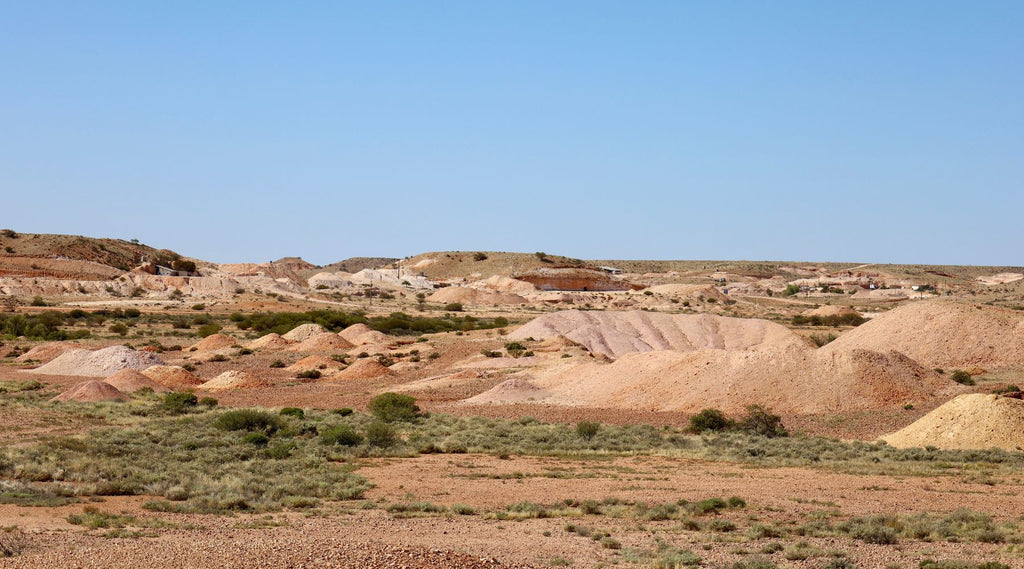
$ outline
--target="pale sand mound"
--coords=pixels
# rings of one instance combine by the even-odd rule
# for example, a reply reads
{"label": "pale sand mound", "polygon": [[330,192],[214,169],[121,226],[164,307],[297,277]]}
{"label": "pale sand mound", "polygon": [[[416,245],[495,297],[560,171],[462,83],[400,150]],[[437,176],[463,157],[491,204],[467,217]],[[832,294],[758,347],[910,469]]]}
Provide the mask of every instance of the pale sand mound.
{"label": "pale sand mound", "polygon": [[1018,367],[1024,364],[1024,312],[1006,309],[938,300],[916,302],[904,305],[877,316],[868,322],[846,333],[821,349],[828,351],[841,351],[857,348],[873,350],[895,350],[903,353],[927,367]]}
{"label": "pale sand mound", "polygon": [[644,352],[627,354],[611,364],[587,363],[535,378],[533,384],[552,393],[542,402],[572,406],[692,412],[711,407],[738,414],[749,404],[763,404],[781,413],[817,413],[879,408],[921,402],[954,388],[952,383],[899,353],[882,353],[859,350],[833,354],[794,345],[787,350],[763,349],[740,351],[717,350]]}
{"label": "pale sand mound", "polygon": [[982,284],[991,285],[1009,284],[1024,279],[1024,274],[1018,273],[1000,273],[992,276],[979,276],[976,280]]}
{"label": "pale sand mound", "polygon": [[995,395],[979,394],[961,395],[937,408],[910,425],[880,438],[888,444],[900,448],[933,446],[944,449],[986,449],[994,447],[1011,450],[1024,450],[1024,401]]}
{"label": "pale sand mound", "polygon": [[106,383],[114,387],[123,393],[132,393],[145,388],[149,388],[157,392],[161,392],[168,391],[168,388],[164,386],[140,372],[135,370],[125,369],[114,373],[105,380]]}
{"label": "pale sand mound", "polygon": [[57,375],[64,375],[98,377],[106,377],[122,369],[129,369],[142,370],[152,366],[164,364],[162,360],[154,354],[135,350],[122,345],[115,345],[95,351],[83,350],[69,350],[46,364],[30,371],[34,373]]}
{"label": "pale sand mound", "polygon": [[326,330],[320,325],[312,323],[308,323],[299,326],[295,328],[283,335],[284,339],[297,342],[301,342],[311,337],[321,334],[326,333]]}
{"label": "pale sand mound", "polygon": [[208,351],[229,348],[237,344],[237,340],[233,337],[217,333],[219,334],[213,334],[202,339],[191,347],[197,351]]}
{"label": "pale sand mound", "polygon": [[647,289],[653,293],[668,296],[695,299],[707,299],[712,298],[718,301],[724,301],[729,298],[712,285],[674,284],[653,285]]}
{"label": "pale sand mound", "polygon": [[64,392],[50,400],[53,401],[66,401],[89,402],[116,401],[124,401],[129,399],[123,393],[113,386],[102,381],[96,380],[89,380],[74,385]]}
{"label": "pale sand mound", "polygon": [[324,332],[320,334],[312,336],[298,343],[287,348],[288,351],[297,352],[324,352],[343,351],[352,348],[352,344],[336,334],[328,332]]}
{"label": "pale sand mound", "polygon": [[545,339],[561,335],[591,351],[616,359],[628,353],[658,350],[691,351],[706,348],[730,350],[744,350],[757,347],[763,348],[786,349],[793,346],[806,346],[807,342],[785,327],[765,320],[732,318],[709,315],[674,315],[641,311],[615,312],[570,310],[545,315],[537,318],[508,335],[508,339]]}
{"label": "pale sand mound", "polygon": [[246,347],[253,350],[260,349],[274,350],[283,349],[289,346],[293,343],[276,333],[269,333],[250,342]]}
{"label": "pale sand mound", "polygon": [[498,292],[521,295],[531,293],[537,290],[535,286],[528,282],[501,275],[494,275],[488,278],[470,284],[473,288],[494,290]]}
{"label": "pale sand mound", "polygon": [[15,359],[19,362],[24,362],[29,360],[47,363],[69,350],[76,349],[83,349],[80,344],[69,342],[50,342],[48,343],[39,345],[29,350]]}
{"label": "pale sand mound", "polygon": [[229,370],[204,383],[199,388],[207,390],[218,390],[248,388],[270,387],[274,384],[266,379],[258,377],[245,371],[233,370]]}
{"label": "pale sand mound", "polygon": [[368,358],[356,359],[353,364],[337,373],[330,376],[323,381],[333,382],[357,379],[372,379],[390,376],[394,373],[388,368],[379,363],[376,359]]}
{"label": "pale sand mound", "polygon": [[817,308],[808,310],[803,313],[804,316],[821,316],[825,317],[851,315],[862,316],[859,312],[852,308],[847,306],[840,306],[827,305]]}
{"label": "pale sand mound", "polygon": [[341,363],[327,357],[316,355],[312,355],[301,359],[285,369],[289,372],[295,373],[299,373],[312,370],[319,370],[326,373],[339,370],[344,366]]}
{"label": "pale sand mound", "polygon": [[427,301],[442,303],[459,303],[471,305],[515,305],[529,302],[523,297],[518,295],[494,291],[486,291],[465,287],[445,287],[427,297]]}
{"label": "pale sand mound", "polygon": [[174,390],[183,389],[198,386],[204,382],[184,368],[177,366],[157,365],[145,369],[140,373],[161,385],[169,389]]}
{"label": "pale sand mound", "polygon": [[484,404],[497,403],[534,402],[550,396],[549,392],[538,387],[523,378],[512,378],[501,383],[491,389],[471,398],[464,400],[465,404]]}
{"label": "pale sand mound", "polygon": [[359,346],[369,344],[377,344],[389,342],[389,337],[383,333],[372,329],[365,324],[357,323],[346,328],[338,333],[342,338],[349,342],[354,346]]}

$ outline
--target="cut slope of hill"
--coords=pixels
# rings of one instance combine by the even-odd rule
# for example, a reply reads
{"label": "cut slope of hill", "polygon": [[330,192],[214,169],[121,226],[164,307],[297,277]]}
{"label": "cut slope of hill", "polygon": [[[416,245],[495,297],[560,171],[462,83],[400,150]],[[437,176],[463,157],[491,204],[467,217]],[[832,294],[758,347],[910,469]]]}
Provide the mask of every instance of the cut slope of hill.
{"label": "cut slope of hill", "polygon": [[183,256],[173,251],[117,239],[94,238],[74,235],[17,233],[6,230],[0,232],[0,275],[20,275],[88,280],[92,279],[101,280],[108,279],[139,266],[144,260],[166,265]]}
{"label": "cut slope of hill", "polygon": [[766,320],[733,318],[702,314],[696,315],[667,314],[642,311],[616,312],[568,310],[541,316],[526,324],[510,334],[509,339],[523,340],[531,337],[538,340],[561,336],[584,347],[590,352],[602,354],[614,359],[632,352],[662,350],[691,351],[708,348],[728,350],[744,350],[756,347],[771,347],[782,350],[792,346],[807,347],[807,342],[783,326]]}

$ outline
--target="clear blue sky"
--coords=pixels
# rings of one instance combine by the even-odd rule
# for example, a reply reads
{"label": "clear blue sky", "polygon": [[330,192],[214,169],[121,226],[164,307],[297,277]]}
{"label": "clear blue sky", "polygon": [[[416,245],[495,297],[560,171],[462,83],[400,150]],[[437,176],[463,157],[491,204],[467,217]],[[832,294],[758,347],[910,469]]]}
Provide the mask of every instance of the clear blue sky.
{"label": "clear blue sky", "polygon": [[532,2],[55,2],[0,1],[0,226],[26,231],[129,238],[213,261],[263,261],[296,254],[321,265],[351,256],[406,256],[429,250],[542,251],[583,258],[752,259],[1024,265],[1024,2],[716,2]]}

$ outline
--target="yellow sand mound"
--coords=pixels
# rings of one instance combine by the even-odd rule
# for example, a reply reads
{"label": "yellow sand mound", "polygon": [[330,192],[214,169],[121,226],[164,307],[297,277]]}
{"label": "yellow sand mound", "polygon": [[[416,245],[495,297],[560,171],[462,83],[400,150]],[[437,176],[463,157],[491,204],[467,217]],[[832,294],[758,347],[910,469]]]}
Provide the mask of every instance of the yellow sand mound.
{"label": "yellow sand mound", "polygon": [[29,360],[36,361],[43,363],[48,363],[65,352],[72,349],[82,349],[84,346],[70,342],[50,342],[34,347],[15,359],[19,362],[24,362]]}
{"label": "yellow sand mound", "polygon": [[1011,450],[1024,450],[1024,401],[995,395],[979,394],[967,394],[959,396],[937,408],[910,425],[896,432],[883,436],[882,440],[893,446],[901,448],[932,446],[945,449],[976,449],[999,448]]}
{"label": "yellow sand mound", "polygon": [[822,349],[842,351],[857,348],[880,351],[895,350],[903,353],[927,367],[978,367],[993,368],[1024,366],[1024,312],[992,307],[939,300],[912,302],[875,317],[870,321],[845,333]]}
{"label": "yellow sand mound", "polygon": [[184,389],[197,386],[204,382],[184,368],[177,366],[158,365],[150,367],[142,371],[141,373],[159,384],[169,389],[174,390]]}
{"label": "yellow sand mound", "polygon": [[239,389],[248,388],[271,387],[274,383],[264,378],[262,378],[248,372],[237,370],[229,370],[206,382],[200,386],[201,389],[212,390]]}
{"label": "yellow sand mound", "polygon": [[467,404],[515,403],[520,402],[535,402],[545,399],[551,395],[548,391],[541,389],[524,378],[512,378],[501,383],[491,389],[463,401]]}
{"label": "yellow sand mound", "polygon": [[471,305],[514,305],[529,302],[524,297],[514,294],[492,291],[481,290],[465,287],[448,287],[435,292],[426,299],[432,302],[445,303],[459,303]]}
{"label": "yellow sand mound", "polygon": [[329,382],[342,381],[357,379],[373,379],[385,377],[392,375],[392,371],[378,362],[376,359],[368,358],[356,359],[353,364],[337,373],[330,376],[324,380]]}
{"label": "yellow sand mound", "polygon": [[320,334],[312,336],[298,343],[287,348],[288,351],[297,352],[336,352],[350,349],[354,346],[336,333],[324,332]]}
{"label": "yellow sand mound", "polygon": [[354,346],[385,343],[389,341],[389,337],[383,333],[372,329],[365,324],[358,323],[348,327],[340,332],[339,335]]}
{"label": "yellow sand mound", "polygon": [[52,399],[52,401],[102,402],[103,401],[123,401],[129,399],[125,395],[116,388],[102,381],[96,380],[89,380],[74,385],[64,392]]}
{"label": "yellow sand mound", "polygon": [[140,372],[135,370],[125,369],[114,373],[105,380],[106,383],[114,387],[123,393],[132,393],[145,388],[149,388],[157,392],[161,392],[168,391],[168,388],[164,386]]}
{"label": "yellow sand mound", "polygon": [[324,373],[340,370],[344,365],[330,358],[317,355],[313,355],[301,359],[285,369],[293,373],[299,373],[312,370],[319,370]]}
{"label": "yellow sand mound", "polygon": [[287,340],[301,342],[317,335],[325,333],[326,331],[323,327],[317,324],[309,323],[298,326],[282,336]]}
{"label": "yellow sand mound", "polygon": [[210,335],[191,346],[198,351],[221,350],[219,349],[229,348],[237,344],[237,340],[233,337],[218,333]]}
{"label": "yellow sand mound", "polygon": [[250,342],[246,347],[253,350],[259,349],[274,350],[286,348],[294,343],[286,339],[276,333],[271,333],[265,335]]}

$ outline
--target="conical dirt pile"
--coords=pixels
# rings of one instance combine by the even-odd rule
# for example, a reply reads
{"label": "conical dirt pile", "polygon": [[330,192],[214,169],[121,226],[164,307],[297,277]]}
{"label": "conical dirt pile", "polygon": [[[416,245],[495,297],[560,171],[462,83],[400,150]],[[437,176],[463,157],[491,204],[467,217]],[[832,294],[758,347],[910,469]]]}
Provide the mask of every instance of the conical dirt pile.
{"label": "conical dirt pile", "polygon": [[1024,401],[997,395],[979,394],[968,394],[959,396],[937,408],[903,429],[880,438],[892,446],[902,448],[931,446],[944,449],[978,449],[999,448],[1011,450],[1024,450]]}

